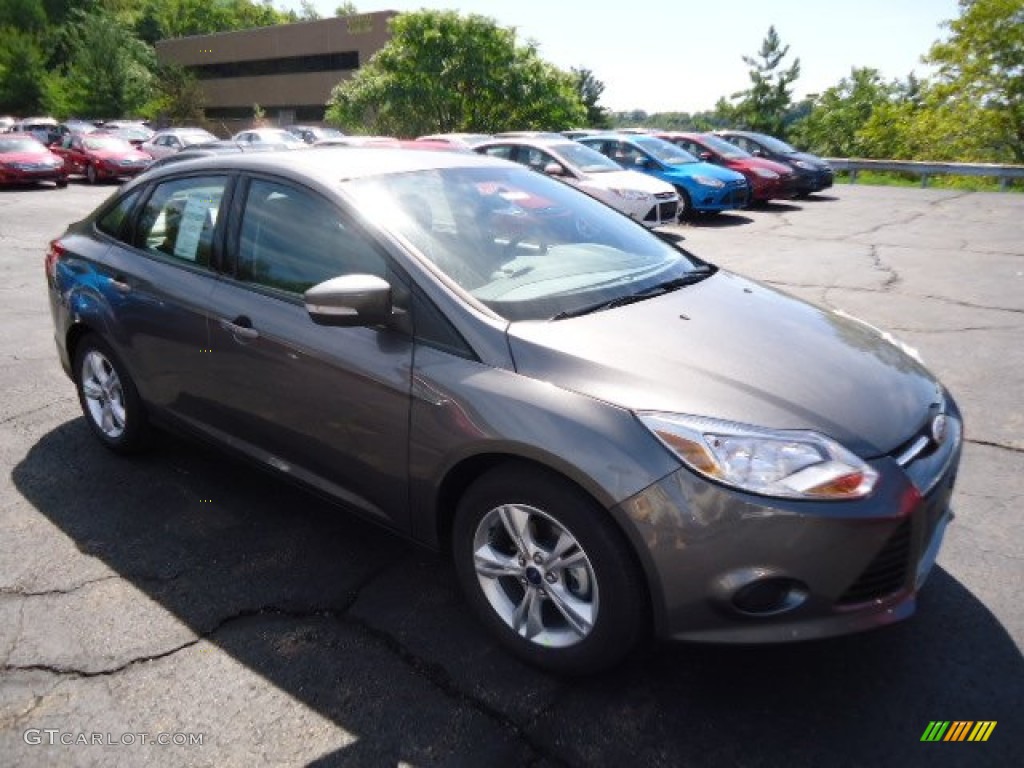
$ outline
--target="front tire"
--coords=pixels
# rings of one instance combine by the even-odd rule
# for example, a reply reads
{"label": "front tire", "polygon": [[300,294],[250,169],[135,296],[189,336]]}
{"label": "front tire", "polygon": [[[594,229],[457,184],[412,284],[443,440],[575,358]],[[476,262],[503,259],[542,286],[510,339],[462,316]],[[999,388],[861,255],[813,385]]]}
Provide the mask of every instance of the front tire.
{"label": "front tire", "polygon": [[682,222],[691,219],[694,213],[691,199],[687,191],[681,186],[676,187],[679,198],[677,217],[677,222]]}
{"label": "front tire", "polygon": [[86,421],[94,435],[110,450],[125,454],[137,452],[144,447],[149,431],[144,409],[131,377],[112,349],[96,334],[88,334],[80,340],[76,348],[73,372],[79,399]]}
{"label": "front tire", "polygon": [[478,479],[465,493],[458,506],[453,533],[455,567],[463,591],[478,616],[507,650],[529,663],[556,673],[590,674],[619,662],[635,645],[646,630],[646,600],[638,569],[620,532],[611,523],[608,512],[566,480],[545,470],[522,465],[510,465],[492,470]]}

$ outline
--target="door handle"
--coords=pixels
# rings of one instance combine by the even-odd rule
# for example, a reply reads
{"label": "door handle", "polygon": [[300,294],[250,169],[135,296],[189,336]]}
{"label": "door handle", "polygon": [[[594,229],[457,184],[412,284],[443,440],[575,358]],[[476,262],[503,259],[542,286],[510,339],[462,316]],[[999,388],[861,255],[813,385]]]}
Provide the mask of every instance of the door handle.
{"label": "door handle", "polygon": [[234,320],[220,319],[219,322],[220,327],[240,339],[250,340],[257,339],[260,335],[258,331],[252,327],[251,321],[248,317],[243,315],[236,318]]}
{"label": "door handle", "polygon": [[108,278],[110,284],[116,290],[121,293],[126,293],[132,290],[131,286],[125,279],[123,275],[117,274],[119,275],[112,276]]}

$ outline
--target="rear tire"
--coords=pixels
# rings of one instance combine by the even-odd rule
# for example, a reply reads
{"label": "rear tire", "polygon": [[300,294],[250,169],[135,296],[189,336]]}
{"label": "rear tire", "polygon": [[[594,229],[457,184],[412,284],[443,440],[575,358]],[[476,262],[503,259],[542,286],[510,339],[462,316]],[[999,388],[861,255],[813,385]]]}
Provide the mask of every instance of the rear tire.
{"label": "rear tire", "polygon": [[639,570],[621,533],[614,527],[605,510],[571,483],[549,471],[525,465],[511,464],[491,470],[471,485],[459,502],[451,540],[456,572],[467,599],[481,621],[508,651],[531,664],[553,672],[578,675],[594,673],[622,660],[647,630],[647,601]]}
{"label": "rear tire", "polygon": [[145,447],[150,431],[141,399],[128,372],[110,346],[97,335],[90,333],[80,339],[76,348],[73,369],[74,379],[85,420],[96,437],[110,450],[124,454],[135,453]]}
{"label": "rear tire", "polygon": [[68,185],[68,180],[65,178],[56,180],[55,184],[58,189],[65,189]]}

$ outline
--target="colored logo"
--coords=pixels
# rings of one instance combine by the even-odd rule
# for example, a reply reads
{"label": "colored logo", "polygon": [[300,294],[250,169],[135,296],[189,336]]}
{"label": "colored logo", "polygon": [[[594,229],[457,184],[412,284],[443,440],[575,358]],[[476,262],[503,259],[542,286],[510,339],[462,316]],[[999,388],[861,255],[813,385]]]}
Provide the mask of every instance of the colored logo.
{"label": "colored logo", "polygon": [[987,741],[998,721],[931,721],[920,738],[922,742],[948,741],[952,742],[973,741]]}

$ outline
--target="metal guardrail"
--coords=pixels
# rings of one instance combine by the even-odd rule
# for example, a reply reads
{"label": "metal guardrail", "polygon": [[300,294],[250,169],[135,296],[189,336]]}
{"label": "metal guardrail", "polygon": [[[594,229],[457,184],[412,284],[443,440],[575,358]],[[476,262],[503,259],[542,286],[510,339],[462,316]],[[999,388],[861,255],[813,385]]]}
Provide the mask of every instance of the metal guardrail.
{"label": "metal guardrail", "polygon": [[848,171],[850,175],[850,184],[856,183],[858,171],[899,172],[920,175],[922,187],[927,187],[929,177],[937,175],[953,175],[997,178],[1000,183],[1000,190],[1005,192],[1010,180],[1024,179],[1024,166],[996,164],[879,160],[848,158],[827,158],[827,162],[837,171]]}

